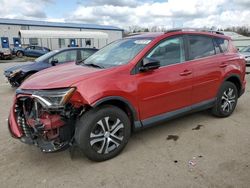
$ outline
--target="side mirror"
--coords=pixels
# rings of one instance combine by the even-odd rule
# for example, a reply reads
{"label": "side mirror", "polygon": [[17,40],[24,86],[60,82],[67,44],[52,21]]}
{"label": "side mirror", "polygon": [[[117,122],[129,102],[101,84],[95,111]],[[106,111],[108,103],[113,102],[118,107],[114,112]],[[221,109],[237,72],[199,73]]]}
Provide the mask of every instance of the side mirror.
{"label": "side mirror", "polygon": [[139,71],[143,72],[151,70],[158,69],[160,66],[160,61],[157,60],[152,58],[144,58],[142,64],[142,65],[139,69]]}
{"label": "side mirror", "polygon": [[58,60],[57,59],[53,59],[51,62],[52,66],[55,66],[58,62]]}

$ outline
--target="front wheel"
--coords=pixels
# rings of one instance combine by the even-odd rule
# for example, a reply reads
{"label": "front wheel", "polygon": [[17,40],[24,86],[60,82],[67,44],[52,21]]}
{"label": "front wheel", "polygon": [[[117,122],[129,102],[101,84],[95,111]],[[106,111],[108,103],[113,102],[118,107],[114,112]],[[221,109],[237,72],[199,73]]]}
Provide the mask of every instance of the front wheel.
{"label": "front wheel", "polygon": [[237,104],[238,96],[238,91],[236,85],[231,82],[225,81],[221,87],[217,97],[216,103],[212,110],[213,115],[220,117],[226,117],[230,116],[233,112]]}
{"label": "front wheel", "polygon": [[85,155],[91,160],[96,161],[102,161],[110,159],[116,156],[123,150],[127,143],[129,139],[131,130],[131,124],[129,119],[127,115],[124,111],[117,107],[108,105],[109,106],[103,106],[96,109],[92,109],[84,114],[79,120],[76,124],[75,140],[78,145],[82,150]]}

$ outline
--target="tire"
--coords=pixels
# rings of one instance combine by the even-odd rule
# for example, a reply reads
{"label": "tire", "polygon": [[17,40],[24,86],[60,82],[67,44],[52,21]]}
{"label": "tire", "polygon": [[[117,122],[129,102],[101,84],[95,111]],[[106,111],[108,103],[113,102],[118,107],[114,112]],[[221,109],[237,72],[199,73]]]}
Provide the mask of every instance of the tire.
{"label": "tire", "polygon": [[238,92],[237,87],[231,82],[225,81],[221,87],[217,96],[216,103],[212,110],[212,114],[218,117],[226,117],[230,116],[233,112],[237,104],[238,96],[239,95]]}
{"label": "tire", "polygon": [[129,139],[131,132],[131,125],[130,120],[125,112],[119,108],[114,106],[109,105],[105,105],[100,107],[96,109],[92,109],[87,112],[78,120],[76,124],[75,139],[76,143],[80,148],[88,159],[95,161],[104,161],[112,158],[116,156],[123,150],[127,143]]}
{"label": "tire", "polygon": [[20,58],[23,57],[24,53],[21,51],[17,51],[16,54],[16,56]]}

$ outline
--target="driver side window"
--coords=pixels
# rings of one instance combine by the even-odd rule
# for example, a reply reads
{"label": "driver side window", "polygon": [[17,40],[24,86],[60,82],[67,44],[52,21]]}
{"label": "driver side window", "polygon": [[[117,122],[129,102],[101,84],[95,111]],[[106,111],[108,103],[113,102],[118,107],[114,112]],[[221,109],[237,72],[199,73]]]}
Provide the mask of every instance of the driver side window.
{"label": "driver side window", "polygon": [[185,61],[184,42],[182,37],[174,37],[176,38],[171,38],[164,41],[157,45],[147,56],[147,58],[152,58],[157,60],[160,61],[161,66],[164,66],[179,63]]}
{"label": "driver side window", "polygon": [[67,51],[57,54],[51,58],[49,59],[49,63],[50,63],[54,60],[58,60],[58,63],[63,63],[72,61],[76,61],[77,57],[77,53],[76,52],[78,51],[74,50],[69,50],[71,51]]}

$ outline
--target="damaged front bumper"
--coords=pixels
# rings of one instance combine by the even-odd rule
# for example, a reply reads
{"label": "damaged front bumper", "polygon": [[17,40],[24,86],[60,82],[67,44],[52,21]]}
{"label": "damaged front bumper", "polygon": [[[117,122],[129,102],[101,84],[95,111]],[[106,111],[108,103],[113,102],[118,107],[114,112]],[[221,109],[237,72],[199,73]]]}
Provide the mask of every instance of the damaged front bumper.
{"label": "damaged front bumper", "polygon": [[53,152],[61,150],[68,146],[72,140],[74,134],[75,116],[77,109],[74,109],[70,103],[64,105],[59,108],[56,108],[52,106],[46,106],[45,101],[40,97],[34,94],[38,91],[26,90],[21,90],[19,89],[14,100],[13,106],[12,106],[8,120],[8,124],[9,130],[12,136],[13,137],[21,140],[21,142],[28,144],[32,144],[38,146],[42,152]]}

